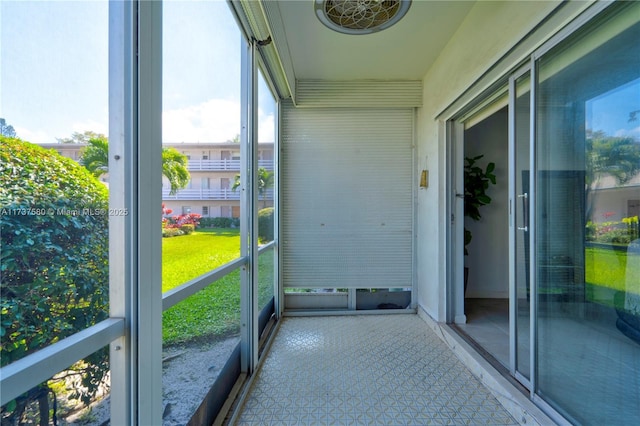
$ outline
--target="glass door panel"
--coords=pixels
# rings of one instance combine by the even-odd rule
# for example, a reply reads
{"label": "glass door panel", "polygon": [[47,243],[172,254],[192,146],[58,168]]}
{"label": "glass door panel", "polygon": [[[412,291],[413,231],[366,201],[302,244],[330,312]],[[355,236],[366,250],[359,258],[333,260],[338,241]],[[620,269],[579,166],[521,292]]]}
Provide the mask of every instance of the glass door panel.
{"label": "glass door panel", "polygon": [[609,9],[595,22],[586,26],[541,57],[537,62],[535,83],[536,103],[536,253],[536,282],[537,352],[536,393],[575,424],[640,424],[640,267],[637,213],[633,208],[639,197],[638,184],[640,176],[640,136],[637,116],[640,108],[640,3],[630,2]]}
{"label": "glass door panel", "polygon": [[512,354],[511,358],[512,368],[521,377],[521,381],[527,386],[530,379],[530,348],[531,304],[529,275],[530,267],[529,239],[530,231],[530,193],[529,184],[530,162],[530,72],[526,71],[523,75],[512,79],[511,84],[512,100],[511,123],[512,131],[510,144],[512,167],[511,206],[512,210],[511,229],[511,293]]}
{"label": "glass door panel", "polygon": [[[163,311],[163,424],[202,424],[210,413],[206,411],[217,403],[210,389],[215,388],[222,397],[226,390],[219,384],[236,378],[225,366],[240,362],[241,324],[245,321],[241,315],[242,307],[247,304],[241,285],[244,271],[230,270],[230,265],[244,255],[241,249],[247,211],[240,209],[242,190],[233,185],[247,170],[240,158],[240,143],[242,104],[241,89],[242,79],[241,52],[246,47],[233,15],[225,2],[189,2],[167,1],[163,3],[162,124],[163,135],[162,290],[165,297],[188,288],[201,288]],[[180,374],[187,366],[192,374]],[[216,272],[228,268],[225,276]]]}
{"label": "glass door panel", "polygon": [[[263,74],[259,69],[257,78],[258,108],[257,118],[258,122],[257,130],[258,144],[257,169],[258,215],[258,242],[261,252],[259,256],[258,279],[258,310],[261,318],[268,319],[272,314],[274,305],[273,300],[275,292],[275,260],[273,248],[265,248],[269,245],[273,246],[275,239],[275,205],[274,193],[276,178],[275,174],[274,151],[276,136],[276,101],[270,90]],[[259,328],[261,333],[266,321],[261,320]]]}

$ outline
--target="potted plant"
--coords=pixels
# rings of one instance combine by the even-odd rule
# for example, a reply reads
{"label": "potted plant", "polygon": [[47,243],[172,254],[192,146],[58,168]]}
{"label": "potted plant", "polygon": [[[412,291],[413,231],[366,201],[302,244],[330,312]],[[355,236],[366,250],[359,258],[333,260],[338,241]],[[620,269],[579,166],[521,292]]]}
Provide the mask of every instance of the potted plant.
{"label": "potted plant", "polygon": [[[464,167],[464,215],[476,221],[481,220],[480,207],[491,203],[491,198],[485,193],[491,184],[496,184],[496,176],[492,173],[495,169],[495,163],[491,162],[484,169],[477,164],[478,160],[482,159],[484,155],[473,157],[466,157]],[[472,239],[472,234],[465,226],[464,233],[464,254],[468,256],[468,245]],[[464,272],[464,290],[466,294],[468,278],[468,269],[466,266]]]}

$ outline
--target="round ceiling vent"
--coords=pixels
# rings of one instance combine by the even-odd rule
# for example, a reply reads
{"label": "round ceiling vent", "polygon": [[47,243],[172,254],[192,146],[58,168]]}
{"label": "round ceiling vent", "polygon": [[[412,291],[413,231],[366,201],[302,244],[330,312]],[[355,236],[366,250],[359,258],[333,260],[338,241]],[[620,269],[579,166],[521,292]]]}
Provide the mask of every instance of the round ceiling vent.
{"label": "round ceiling vent", "polygon": [[336,31],[347,34],[367,34],[383,30],[398,22],[407,13],[412,0],[314,0],[315,12],[320,21],[326,26]]}

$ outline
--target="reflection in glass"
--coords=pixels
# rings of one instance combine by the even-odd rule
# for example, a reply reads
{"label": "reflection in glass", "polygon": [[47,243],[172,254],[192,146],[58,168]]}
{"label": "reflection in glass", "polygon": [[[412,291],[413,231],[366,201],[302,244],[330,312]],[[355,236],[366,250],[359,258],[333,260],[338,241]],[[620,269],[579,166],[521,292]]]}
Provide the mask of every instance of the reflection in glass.
{"label": "reflection in glass", "polygon": [[538,392],[557,409],[577,422],[585,424],[638,424],[640,420],[640,266],[637,216],[638,184],[640,180],[640,137],[636,115],[640,108],[640,49],[637,41],[640,37],[640,3],[629,3],[617,14],[610,13],[606,21],[590,26],[543,57],[538,63],[537,132],[537,170],[536,240],[537,244]]}

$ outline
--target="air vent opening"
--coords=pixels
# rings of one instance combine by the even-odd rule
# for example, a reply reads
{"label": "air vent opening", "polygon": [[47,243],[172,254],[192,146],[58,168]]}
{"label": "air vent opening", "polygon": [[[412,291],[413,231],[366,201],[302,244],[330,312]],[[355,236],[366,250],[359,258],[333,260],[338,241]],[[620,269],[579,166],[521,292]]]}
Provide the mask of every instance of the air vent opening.
{"label": "air vent opening", "polygon": [[327,27],[338,32],[346,34],[368,34],[386,29],[399,21],[409,9],[412,0],[315,0],[314,5],[317,17]]}

